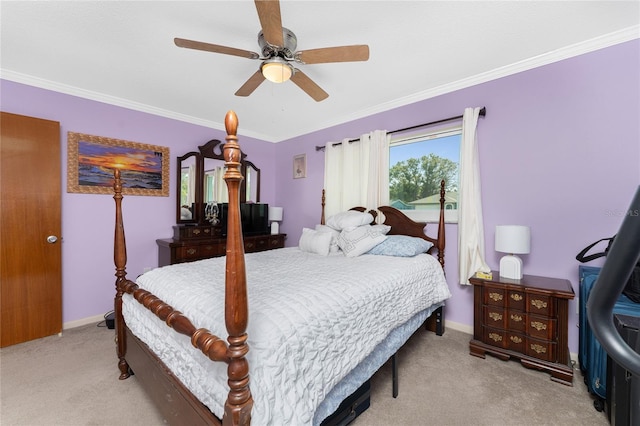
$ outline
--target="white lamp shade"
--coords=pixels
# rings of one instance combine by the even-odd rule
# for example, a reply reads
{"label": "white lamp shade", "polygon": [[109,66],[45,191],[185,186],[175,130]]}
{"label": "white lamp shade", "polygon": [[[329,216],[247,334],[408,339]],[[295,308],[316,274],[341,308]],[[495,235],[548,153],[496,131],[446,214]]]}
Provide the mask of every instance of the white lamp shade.
{"label": "white lamp shade", "polygon": [[281,207],[273,207],[269,206],[268,211],[268,217],[269,221],[282,221],[283,217],[283,208]]}
{"label": "white lamp shade", "polygon": [[501,225],[496,226],[495,239],[495,250],[499,252],[514,254],[526,254],[530,253],[530,229],[528,226],[512,225]]}

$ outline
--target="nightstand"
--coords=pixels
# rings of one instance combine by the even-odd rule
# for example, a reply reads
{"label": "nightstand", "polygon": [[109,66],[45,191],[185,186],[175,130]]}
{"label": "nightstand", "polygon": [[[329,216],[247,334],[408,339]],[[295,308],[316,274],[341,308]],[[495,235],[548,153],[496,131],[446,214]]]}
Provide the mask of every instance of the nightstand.
{"label": "nightstand", "polygon": [[487,352],[503,360],[518,358],[523,366],[546,371],[551,374],[551,380],[572,386],[573,378],[573,370],[568,347],[568,300],[575,298],[573,289],[569,280],[529,275],[525,275],[519,280],[501,278],[498,271],[492,271],[493,279],[479,278],[475,276],[469,280],[474,287],[474,336],[470,343],[470,354],[484,359]]}

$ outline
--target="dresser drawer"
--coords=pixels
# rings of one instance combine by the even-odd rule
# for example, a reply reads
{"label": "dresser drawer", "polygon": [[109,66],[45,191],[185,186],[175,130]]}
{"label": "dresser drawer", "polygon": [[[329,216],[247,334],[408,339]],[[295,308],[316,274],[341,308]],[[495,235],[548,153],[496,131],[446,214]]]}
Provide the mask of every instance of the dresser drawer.
{"label": "dresser drawer", "polygon": [[176,250],[176,258],[182,261],[190,261],[225,255],[225,244],[221,243],[216,244],[193,245],[178,247]]}
{"label": "dresser drawer", "polygon": [[257,252],[267,250],[269,247],[269,237],[252,237],[244,240],[244,248],[246,253]]}
{"label": "dresser drawer", "polygon": [[220,237],[221,233],[221,228],[212,226],[204,225],[198,225],[194,226],[190,225],[177,225],[173,227],[174,229],[174,239],[179,240],[204,239],[208,239],[216,237]]}
{"label": "dresser drawer", "polygon": [[269,247],[269,249],[283,248],[284,246],[284,235],[272,235],[269,239],[268,243]]}

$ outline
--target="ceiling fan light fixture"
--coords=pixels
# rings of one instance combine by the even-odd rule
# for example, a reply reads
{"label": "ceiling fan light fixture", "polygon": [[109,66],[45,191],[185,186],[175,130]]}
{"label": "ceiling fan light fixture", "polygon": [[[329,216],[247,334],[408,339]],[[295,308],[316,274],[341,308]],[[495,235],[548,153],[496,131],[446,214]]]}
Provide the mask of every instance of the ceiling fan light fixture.
{"label": "ceiling fan light fixture", "polygon": [[287,62],[283,59],[279,57],[275,57],[264,61],[261,67],[261,71],[264,77],[268,80],[275,83],[280,83],[285,82],[290,79],[293,73],[293,67]]}

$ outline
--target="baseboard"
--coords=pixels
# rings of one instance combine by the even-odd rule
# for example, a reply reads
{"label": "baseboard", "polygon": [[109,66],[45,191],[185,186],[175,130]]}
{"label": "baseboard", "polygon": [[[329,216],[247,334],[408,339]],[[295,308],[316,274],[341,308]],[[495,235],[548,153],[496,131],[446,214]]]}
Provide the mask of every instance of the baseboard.
{"label": "baseboard", "polygon": [[77,320],[66,322],[63,325],[63,330],[66,330],[86,325],[91,324],[95,324],[105,320],[104,315],[99,315],[95,316],[89,317]]}
{"label": "baseboard", "polygon": [[446,312],[445,315],[445,334],[447,328],[466,333],[466,334],[473,335],[473,326],[471,325],[464,324],[446,320]]}

